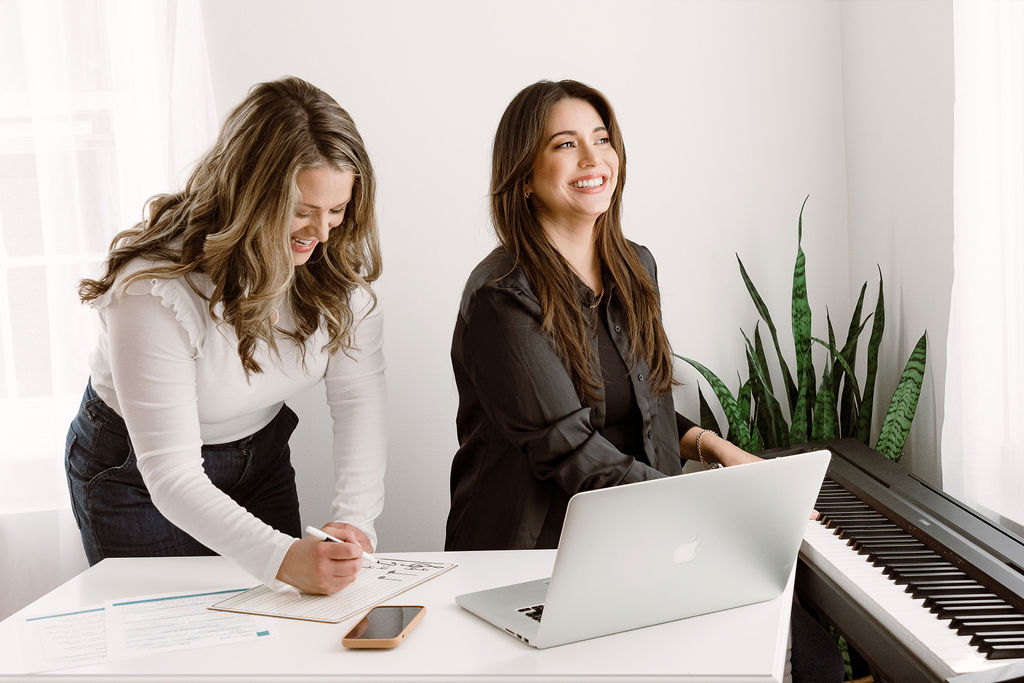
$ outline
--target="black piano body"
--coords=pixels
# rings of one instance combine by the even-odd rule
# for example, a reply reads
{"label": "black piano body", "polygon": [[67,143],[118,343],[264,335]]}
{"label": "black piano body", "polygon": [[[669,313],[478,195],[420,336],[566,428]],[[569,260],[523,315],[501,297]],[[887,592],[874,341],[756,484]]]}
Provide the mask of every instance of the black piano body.
{"label": "black piano body", "polygon": [[[920,553],[941,564],[952,565],[956,571],[939,573],[967,574],[969,580],[985,585],[985,594],[1007,612],[1024,614],[1024,538],[910,474],[880,454],[856,440],[844,439],[765,451],[766,458],[826,448],[834,454],[818,503],[829,506],[826,490],[847,491],[919,542]],[[797,571],[796,588],[799,599],[829,619],[879,676],[895,683],[946,681],[953,683],[991,683],[1024,680],[1024,658],[1019,657],[1024,645],[995,645],[1009,649],[1000,653],[978,654],[981,658],[1008,657],[984,665],[994,667],[981,671],[958,671],[945,663],[939,664],[935,653],[923,652],[912,632],[913,627],[889,615],[831,565],[824,561],[805,541]],[[922,601],[921,612],[927,618],[946,619],[946,615],[932,614]],[[1017,633],[1018,627],[1002,627],[1003,622],[991,622],[1008,633]],[[1001,637],[990,640],[997,643],[1013,640]],[[848,537],[862,553],[869,552]],[[963,625],[962,621],[947,620],[947,624]],[[866,565],[872,564],[867,557],[862,558]],[[974,621],[974,615],[961,618]],[[850,531],[851,538],[860,532]],[[851,555],[859,551],[850,547]]]}

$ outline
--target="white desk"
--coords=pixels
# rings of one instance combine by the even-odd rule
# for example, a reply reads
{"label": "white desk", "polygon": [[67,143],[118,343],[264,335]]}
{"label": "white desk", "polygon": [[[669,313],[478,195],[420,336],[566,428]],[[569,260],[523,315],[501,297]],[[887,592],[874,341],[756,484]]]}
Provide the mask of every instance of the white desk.
{"label": "white desk", "polygon": [[[341,647],[341,637],[359,617],[337,625],[274,618],[276,638],[167,653],[154,656],[35,675],[34,681],[294,681],[461,681],[516,682],[550,680],[579,681],[708,681],[725,683],[781,681],[785,657],[793,582],[777,600],[538,651],[456,606],[456,594],[550,575],[555,551],[496,551],[452,553],[383,553],[388,557],[459,563],[456,568],[393,599],[390,604],[425,604],[426,616],[402,645],[392,650],[352,650]],[[26,616],[71,610],[125,597],[257,584],[250,576],[219,556],[195,558],[107,559],[0,623],[0,681],[22,680],[21,627]]]}

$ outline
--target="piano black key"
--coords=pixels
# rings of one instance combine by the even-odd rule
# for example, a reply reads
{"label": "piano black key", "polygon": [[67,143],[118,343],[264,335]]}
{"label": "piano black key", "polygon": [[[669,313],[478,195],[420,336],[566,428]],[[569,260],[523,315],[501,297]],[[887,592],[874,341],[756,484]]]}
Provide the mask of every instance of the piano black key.
{"label": "piano black key", "polygon": [[815,505],[815,509],[828,514],[834,513],[839,514],[857,512],[875,512],[871,507],[863,503],[835,502],[819,499]]}
{"label": "piano black key", "polygon": [[820,495],[815,503],[822,506],[837,509],[874,509],[858,499],[845,496],[829,494],[830,495]]}
{"label": "piano black key", "polygon": [[954,614],[950,610],[954,608],[962,608],[977,607],[982,614],[993,613],[993,609],[985,609],[988,608],[998,608],[1006,603],[997,597],[993,599],[972,601],[968,600],[938,600],[926,605],[930,612],[941,615]]}
{"label": "piano black key", "polygon": [[1024,644],[1008,645],[999,644],[991,646],[985,653],[987,659],[1011,659],[1024,657]]}
{"label": "piano black key", "polygon": [[875,513],[845,513],[833,511],[828,511],[824,512],[818,510],[819,514],[818,521],[829,528],[833,528],[856,524],[866,521],[869,522],[876,522],[880,520]]}
{"label": "piano black key", "polygon": [[868,506],[856,506],[848,504],[838,505],[830,505],[826,503],[822,506],[828,513],[828,514],[840,519],[858,519],[865,518],[890,523],[892,522],[885,515],[874,509]]}
{"label": "piano black key", "polygon": [[1005,631],[1016,631],[1024,628],[1024,621],[1015,621],[1011,620],[1005,621],[991,619],[988,617],[954,617],[951,621],[950,627],[956,630],[957,634],[963,636],[972,636],[978,633],[991,633]]}
{"label": "piano black key", "polygon": [[894,582],[898,585],[913,585],[920,580],[934,580],[946,579],[950,580],[967,579],[967,575],[959,571],[937,571],[933,572],[908,572],[901,574],[894,578]]}
{"label": "piano black key", "polygon": [[973,580],[929,580],[927,581],[920,581],[915,584],[908,585],[905,591],[917,597],[921,592],[938,588],[951,588],[955,589],[964,588],[976,585]]}
{"label": "piano black key", "polygon": [[946,562],[937,561],[933,563],[925,566],[897,566],[894,564],[887,564],[886,569],[891,568],[893,573],[897,575],[901,575],[917,573],[926,574],[933,574],[937,572],[958,572],[963,573],[958,568]]}
{"label": "piano black key", "polygon": [[895,562],[887,564],[883,569],[883,574],[890,576],[899,571],[907,571],[939,568],[951,566],[948,563],[936,560],[937,561],[911,562]]}
{"label": "piano black key", "polygon": [[906,589],[915,599],[922,599],[932,596],[948,595],[958,593],[969,590],[974,590],[980,592],[986,592],[988,589],[978,584],[973,585],[939,586],[931,586],[911,585]]}
{"label": "piano black key", "polygon": [[839,528],[837,533],[842,539],[852,534],[868,532],[882,532],[880,531],[895,532],[901,529],[895,525],[878,523],[879,524],[863,524],[849,525]]}
{"label": "piano black key", "polygon": [[855,552],[864,557],[866,561],[878,567],[883,568],[890,566],[897,562],[914,561],[930,561],[940,559],[932,554],[922,554],[920,551],[883,548],[877,549],[863,549],[855,550]]}
{"label": "piano black key", "polygon": [[999,637],[985,637],[981,639],[981,645],[979,649],[984,651],[998,645],[1004,645],[1002,646],[1012,645],[1024,647],[1024,635],[1019,636]]}
{"label": "piano black key", "polygon": [[904,560],[909,560],[938,559],[939,557],[936,553],[923,551],[880,551],[872,553],[867,553],[867,560],[877,566],[883,566],[893,561]]}
{"label": "piano black key", "polygon": [[866,551],[877,550],[924,550],[926,547],[922,543],[915,541],[909,541],[905,539],[870,539],[854,539],[850,541],[849,545],[857,550],[862,549]]}
{"label": "piano black key", "polygon": [[1015,613],[1015,608],[1011,605],[1005,604],[999,605],[971,606],[952,606],[945,608],[939,612],[940,618],[951,618],[954,616],[963,616],[967,615],[984,616],[994,615],[1002,613],[1007,614]]}
{"label": "piano black key", "polygon": [[[1018,639],[1024,638],[1024,630],[1008,630],[1006,631],[983,631],[975,633],[971,638],[970,643],[976,646],[981,644],[988,639],[997,639],[1004,635]],[[998,640],[993,642],[999,642]]]}
{"label": "piano black key", "polygon": [[[824,511],[821,518],[827,521],[832,521],[838,524],[847,523],[859,523],[863,521],[870,523],[874,522],[885,523],[891,523],[887,518],[875,511],[871,510],[843,510],[833,509]],[[820,509],[818,513],[823,513]]]}
{"label": "piano black key", "polygon": [[930,607],[934,604],[944,603],[953,600],[998,600],[999,598],[993,594],[985,592],[971,593],[957,592],[957,593],[934,595],[926,596],[923,600],[924,607]]}
{"label": "piano black key", "polygon": [[995,629],[999,627],[1007,626],[1015,628],[1024,628],[1024,615],[1018,614],[996,614],[984,616],[973,616],[969,615],[959,616],[954,616],[952,626],[955,628],[962,626],[976,630],[984,628],[988,628]]}
{"label": "piano black key", "polygon": [[918,552],[933,552],[918,541],[903,539],[885,539],[881,537],[860,536],[846,538],[847,544],[856,549],[875,550],[879,552],[913,551]]}

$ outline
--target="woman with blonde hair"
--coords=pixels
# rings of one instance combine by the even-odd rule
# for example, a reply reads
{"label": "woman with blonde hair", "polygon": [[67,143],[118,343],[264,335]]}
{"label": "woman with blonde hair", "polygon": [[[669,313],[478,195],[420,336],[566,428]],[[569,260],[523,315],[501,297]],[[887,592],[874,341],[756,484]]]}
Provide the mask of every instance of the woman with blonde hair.
{"label": "woman with blonde hair", "polygon": [[[451,353],[459,397],[456,429],[460,445],[451,467],[451,506],[447,524],[446,550],[557,548],[569,498],[577,492],[679,474],[684,458],[727,467],[759,459],[675,412],[672,396],[672,356],[662,324],[655,260],[649,250],[624,238],[620,217],[626,157],[619,126],[609,102],[596,90],[576,81],[540,81],[524,88],[506,108],[495,135],[492,158],[491,212],[500,245],[469,275],[456,322]],[[842,663],[828,635],[804,611],[794,609],[793,681],[842,681]],[[614,539],[609,539],[609,560],[615,562]]]}
{"label": "woman with blonde hair", "polygon": [[[90,359],[90,379],[79,411],[67,433],[66,466],[73,507],[90,564],[106,557],[223,554],[270,586],[282,581],[307,592],[332,593],[353,582],[363,554],[375,545],[374,521],[382,509],[385,456],[384,389],[381,312],[371,286],[381,270],[374,200],[374,173],[361,138],[349,114],[323,91],[295,77],[256,85],[228,116],[213,147],[202,157],[182,191],[152,198],[144,221],[114,237],[103,276],[81,281],[80,296],[100,313],[101,333]],[[343,542],[323,543],[312,537],[301,539],[297,496],[288,439],[299,420],[283,401],[323,379],[333,421],[335,488],[331,521],[323,529]]]}

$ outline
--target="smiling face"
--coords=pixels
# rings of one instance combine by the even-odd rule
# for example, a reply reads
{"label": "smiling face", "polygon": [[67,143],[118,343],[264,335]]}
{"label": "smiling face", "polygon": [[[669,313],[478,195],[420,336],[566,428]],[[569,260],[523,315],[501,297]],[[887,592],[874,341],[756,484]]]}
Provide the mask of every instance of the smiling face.
{"label": "smiling face", "polygon": [[290,227],[291,238],[290,243],[294,265],[298,266],[306,263],[318,243],[327,241],[331,229],[340,225],[344,218],[346,209],[352,197],[355,176],[352,170],[341,171],[329,166],[321,166],[302,170],[298,173],[296,181],[299,192],[299,196]]}
{"label": "smiling face", "polygon": [[531,176],[525,187],[542,225],[548,228],[567,229],[592,228],[598,217],[609,209],[617,181],[619,160],[610,140],[608,130],[595,108],[583,99],[567,98],[559,101],[552,107],[546,124],[543,145],[535,160]]}

